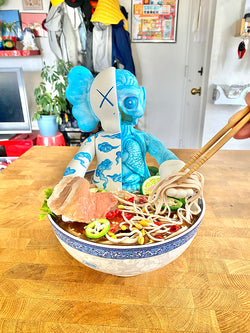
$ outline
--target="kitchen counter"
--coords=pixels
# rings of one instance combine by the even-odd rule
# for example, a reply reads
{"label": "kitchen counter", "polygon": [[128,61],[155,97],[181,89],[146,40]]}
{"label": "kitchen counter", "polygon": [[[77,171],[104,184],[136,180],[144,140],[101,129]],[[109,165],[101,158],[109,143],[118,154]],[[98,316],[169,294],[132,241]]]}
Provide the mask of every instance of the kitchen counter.
{"label": "kitchen counter", "polygon": [[[19,332],[31,333],[58,332],[138,333],[209,332],[247,332],[249,328],[249,270],[250,184],[250,151],[218,151],[199,171],[205,176],[205,187],[204,192],[206,204],[205,216],[196,236],[188,249],[175,261],[156,271],[133,277],[119,277],[101,273],[86,267],[71,257],[60,244],[55,235],[47,217],[39,222],[39,210],[44,198],[43,190],[56,185],[61,178],[68,163],[77,151],[78,147],[54,147],[34,146],[0,173],[0,332],[8,333]],[[172,150],[180,159],[187,161],[193,154],[195,150]],[[155,161],[149,158],[148,165],[154,165]]]}

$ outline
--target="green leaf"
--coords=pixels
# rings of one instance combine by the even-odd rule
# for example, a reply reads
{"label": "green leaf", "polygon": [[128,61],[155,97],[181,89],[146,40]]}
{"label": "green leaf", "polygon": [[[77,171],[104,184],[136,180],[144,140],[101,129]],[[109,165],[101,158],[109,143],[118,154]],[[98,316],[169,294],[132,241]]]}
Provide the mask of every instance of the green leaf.
{"label": "green leaf", "polygon": [[48,214],[40,214],[39,221],[43,220],[47,215]]}
{"label": "green leaf", "polygon": [[53,189],[51,188],[46,189],[48,190],[44,190],[44,192],[46,199],[50,199],[49,198],[52,194],[53,193]]}
{"label": "green leaf", "polygon": [[44,191],[45,199],[43,202],[42,207],[41,205],[40,211],[44,213],[39,214],[41,215],[40,216],[39,220],[41,220],[49,214],[50,215],[55,216],[55,215],[50,209],[47,204],[47,201],[51,195],[53,191],[53,189],[52,188],[48,188],[48,189]]}

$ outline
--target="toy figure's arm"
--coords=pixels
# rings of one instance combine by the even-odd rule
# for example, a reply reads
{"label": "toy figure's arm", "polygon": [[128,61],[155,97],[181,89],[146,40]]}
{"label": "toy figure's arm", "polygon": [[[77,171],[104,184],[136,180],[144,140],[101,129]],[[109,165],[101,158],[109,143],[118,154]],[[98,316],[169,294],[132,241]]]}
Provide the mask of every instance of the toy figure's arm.
{"label": "toy figure's arm", "polygon": [[146,139],[147,151],[153,158],[155,158],[159,165],[168,160],[178,160],[178,159],[174,153],[167,149],[165,147],[158,138],[150,134],[144,134],[146,135]]}
{"label": "toy figure's arm", "polygon": [[76,176],[84,177],[87,170],[89,166],[95,155],[95,135],[91,135],[93,136],[88,137],[82,144],[80,148],[77,153],[70,162],[67,167],[64,174],[64,177],[70,175],[75,177]]}

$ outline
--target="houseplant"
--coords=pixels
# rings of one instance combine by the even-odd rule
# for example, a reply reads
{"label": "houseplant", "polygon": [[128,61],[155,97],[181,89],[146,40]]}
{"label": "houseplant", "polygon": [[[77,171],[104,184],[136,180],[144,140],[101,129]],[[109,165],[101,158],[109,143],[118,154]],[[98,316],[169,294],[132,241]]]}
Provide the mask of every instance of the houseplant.
{"label": "houseplant", "polygon": [[65,95],[65,91],[68,83],[67,77],[70,70],[73,66],[70,62],[65,62],[62,60],[58,60],[54,66],[49,66],[44,63],[41,73],[42,80],[40,84],[34,91],[37,108],[33,116],[32,120],[37,120],[40,132],[42,136],[53,136],[57,134],[58,128],[58,124],[62,124],[61,111],[67,112],[68,102]]}
{"label": "houseplant", "polygon": [[18,32],[18,21],[11,22],[7,22],[3,21],[1,23],[2,32],[3,48],[7,50],[11,50],[16,49],[16,44]]}

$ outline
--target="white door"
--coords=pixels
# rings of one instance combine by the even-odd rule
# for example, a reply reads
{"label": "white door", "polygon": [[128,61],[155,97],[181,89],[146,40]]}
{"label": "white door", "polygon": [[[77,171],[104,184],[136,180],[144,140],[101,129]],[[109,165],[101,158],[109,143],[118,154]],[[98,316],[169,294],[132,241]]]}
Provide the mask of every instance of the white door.
{"label": "white door", "polygon": [[191,4],[189,10],[189,22],[188,27],[189,31],[187,45],[185,73],[185,82],[183,96],[182,112],[180,128],[180,140],[179,144],[180,148],[199,148],[201,147],[207,96],[209,69],[214,22],[215,14],[216,0],[191,0]]}

